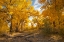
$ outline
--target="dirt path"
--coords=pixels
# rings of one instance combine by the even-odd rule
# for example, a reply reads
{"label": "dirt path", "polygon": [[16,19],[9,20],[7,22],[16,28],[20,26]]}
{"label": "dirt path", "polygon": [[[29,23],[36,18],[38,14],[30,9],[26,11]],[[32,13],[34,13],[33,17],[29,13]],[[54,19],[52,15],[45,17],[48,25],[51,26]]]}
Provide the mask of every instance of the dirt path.
{"label": "dirt path", "polygon": [[41,35],[39,31],[35,31],[31,33],[27,32],[21,33],[13,33],[11,36],[5,37],[0,38],[0,42],[64,42],[64,40],[61,36],[57,35],[53,35],[47,36]]}

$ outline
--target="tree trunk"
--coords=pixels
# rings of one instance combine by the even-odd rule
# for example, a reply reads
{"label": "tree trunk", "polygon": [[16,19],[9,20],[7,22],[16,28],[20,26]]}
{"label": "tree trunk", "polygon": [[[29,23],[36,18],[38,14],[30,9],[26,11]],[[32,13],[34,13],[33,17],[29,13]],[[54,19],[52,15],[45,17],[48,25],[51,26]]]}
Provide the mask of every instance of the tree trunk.
{"label": "tree trunk", "polygon": [[11,16],[11,23],[10,28],[10,32],[12,32],[12,14]]}

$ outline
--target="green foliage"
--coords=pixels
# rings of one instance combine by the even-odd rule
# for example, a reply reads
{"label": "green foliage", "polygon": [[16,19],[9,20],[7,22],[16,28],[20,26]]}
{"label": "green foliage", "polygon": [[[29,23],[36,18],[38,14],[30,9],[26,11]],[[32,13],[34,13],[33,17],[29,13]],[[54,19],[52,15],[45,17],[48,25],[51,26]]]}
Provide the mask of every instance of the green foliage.
{"label": "green foliage", "polygon": [[64,36],[64,28],[58,28],[58,33],[59,35]]}
{"label": "green foliage", "polygon": [[46,35],[51,34],[52,31],[52,27],[51,29],[49,21],[46,17],[46,19],[44,19],[44,26],[42,30],[43,34]]}
{"label": "green foliage", "polygon": [[42,29],[42,34],[45,35],[57,34],[63,36],[64,34],[64,28],[62,27],[51,27],[51,25],[49,19],[46,18],[44,21],[44,27]]}

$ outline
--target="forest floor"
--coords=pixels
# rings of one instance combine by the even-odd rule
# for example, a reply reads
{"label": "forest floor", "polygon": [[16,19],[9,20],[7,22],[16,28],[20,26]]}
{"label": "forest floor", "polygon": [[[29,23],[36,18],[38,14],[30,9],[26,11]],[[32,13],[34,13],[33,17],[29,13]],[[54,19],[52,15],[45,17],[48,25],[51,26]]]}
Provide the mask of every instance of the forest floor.
{"label": "forest floor", "polygon": [[29,30],[31,31],[25,31],[21,33],[14,33],[2,36],[1,38],[0,36],[0,42],[64,42],[64,38],[63,37],[59,35],[55,35],[45,36],[42,34],[41,35],[41,30],[31,30],[33,31]]}

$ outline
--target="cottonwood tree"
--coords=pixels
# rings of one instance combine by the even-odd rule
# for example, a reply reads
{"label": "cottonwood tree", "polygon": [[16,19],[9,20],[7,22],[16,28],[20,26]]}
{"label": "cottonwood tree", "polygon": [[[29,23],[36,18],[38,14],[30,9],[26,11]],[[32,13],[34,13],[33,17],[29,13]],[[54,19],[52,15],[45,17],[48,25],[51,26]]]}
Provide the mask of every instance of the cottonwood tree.
{"label": "cottonwood tree", "polygon": [[43,9],[45,9],[42,13],[45,18],[48,17],[49,17],[50,21],[52,25],[52,27],[57,28],[62,28],[58,25],[60,25],[60,21],[62,13],[62,10],[64,10],[63,7],[64,9],[64,0],[59,1],[61,0],[39,0],[40,3],[44,5],[40,8]]}
{"label": "cottonwood tree", "polygon": [[[6,21],[5,22],[9,22],[10,24],[9,26],[10,26],[10,32],[12,32],[13,31],[13,28],[18,28],[18,26],[20,24],[20,22],[24,22],[24,20],[27,17],[28,14],[27,14],[27,12],[26,12],[28,8],[29,8],[31,1],[30,0],[28,1],[28,0],[0,0],[0,12],[2,12],[2,15]],[[6,15],[8,15],[9,18],[8,20],[5,17],[7,17]],[[3,13],[7,14],[5,15],[5,17],[4,17],[4,14]],[[0,16],[1,16],[1,15]],[[3,21],[4,21],[4,20]]]}
{"label": "cottonwood tree", "polygon": [[[10,30],[10,32],[14,32],[12,31],[16,32],[14,31],[19,31],[23,30],[23,26],[27,20],[26,19],[30,16],[38,16],[39,12],[35,10],[34,9],[32,5],[31,7],[31,0],[0,0],[0,12],[1,14],[0,15],[1,19],[0,17],[1,22],[0,20],[1,24],[0,25],[2,25],[2,23],[7,23],[2,26],[5,28],[9,26]],[[5,27],[4,26],[4,25],[9,25]],[[3,17],[3,18],[2,19],[2,17]],[[2,30],[3,30],[3,29],[2,28]]]}

